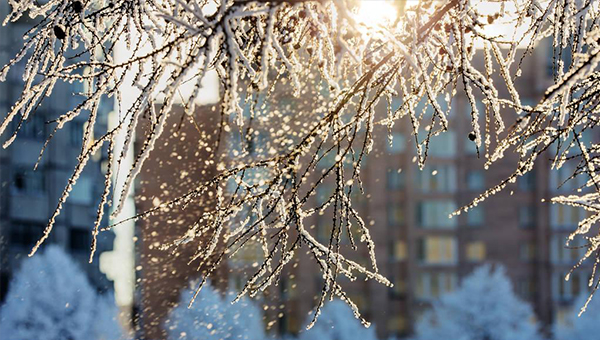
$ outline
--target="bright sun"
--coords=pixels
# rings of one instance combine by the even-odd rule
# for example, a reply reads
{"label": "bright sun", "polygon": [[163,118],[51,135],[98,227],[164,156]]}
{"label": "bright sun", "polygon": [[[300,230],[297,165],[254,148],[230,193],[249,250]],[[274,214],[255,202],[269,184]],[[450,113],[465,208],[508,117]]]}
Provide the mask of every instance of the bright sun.
{"label": "bright sun", "polygon": [[396,6],[394,6],[393,1],[387,0],[359,0],[358,11],[358,18],[364,25],[371,26],[385,25],[394,21],[398,14],[398,10]]}

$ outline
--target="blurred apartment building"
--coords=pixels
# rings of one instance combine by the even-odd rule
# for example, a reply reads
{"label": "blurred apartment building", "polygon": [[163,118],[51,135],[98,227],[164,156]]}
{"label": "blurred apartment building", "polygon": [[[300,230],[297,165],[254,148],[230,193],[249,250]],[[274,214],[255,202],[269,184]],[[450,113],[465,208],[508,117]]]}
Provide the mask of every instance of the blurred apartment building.
{"label": "blurred apartment building", "polygon": [[[564,277],[586,249],[565,249],[565,238],[584,215],[584,211],[549,203],[551,197],[576,189],[581,183],[571,183],[557,189],[562,182],[572,174],[573,169],[566,165],[558,171],[549,171],[548,157],[539,160],[535,170],[467,213],[448,219],[449,213],[466,204],[486,189],[500,183],[515,169],[516,155],[508,153],[505,158],[485,171],[483,167],[485,150],[479,150],[481,157],[468,137],[470,130],[470,108],[466,97],[459,95],[453,99],[454,106],[450,119],[450,131],[432,139],[425,169],[420,172],[416,163],[416,153],[410,123],[401,121],[395,125],[393,144],[387,143],[386,128],[380,128],[374,149],[368,157],[361,173],[366,195],[355,197],[355,203],[367,223],[371,223],[371,235],[374,239],[380,272],[395,284],[391,289],[374,281],[358,280],[342,284],[368,320],[372,321],[381,339],[391,335],[404,336],[410,334],[417,320],[435,299],[457,287],[461,279],[479,265],[488,263],[505,265],[517,295],[532,304],[539,320],[547,331],[552,322],[560,322],[571,309],[574,296],[587,290],[588,266],[576,271],[567,282]],[[312,260],[306,255],[282,282],[281,296],[285,302],[285,312],[281,316],[279,328],[281,332],[301,332],[306,319],[312,312],[322,288],[323,280]],[[534,105],[552,80],[551,54],[539,48],[535,56],[525,60],[522,76],[516,82],[524,105]],[[327,245],[331,228],[331,217],[326,214],[313,219],[317,236]],[[314,198],[314,205],[323,204],[319,200],[328,196],[335,188],[324,183]],[[358,258],[361,263],[369,263],[365,247],[362,243]],[[516,118],[506,112],[506,121]],[[346,246],[346,253],[353,252]]]}
{"label": "blurred apartment building", "polygon": [[[78,117],[55,135],[45,152],[37,171],[32,170],[42,148],[54,125],[47,122],[66,112],[81,100],[76,93],[84,91],[75,85],[60,84],[38,109],[35,115],[24,123],[14,143],[7,149],[0,148],[0,303],[4,300],[12,276],[22,259],[26,258],[35,242],[40,238],[77,161],[77,157],[82,147],[83,128],[87,117]],[[80,265],[81,269],[87,272],[91,282],[97,289],[103,291],[113,286],[99,269],[99,254],[112,248],[112,231],[99,234],[98,251],[93,263],[88,263],[91,241],[91,229],[95,220],[98,198],[103,189],[105,162],[97,152],[93,157],[72,191],[47,242],[61,245]],[[21,49],[23,32],[32,24],[23,22],[9,25],[0,29],[0,65],[5,64]],[[0,120],[4,118],[18,97],[23,86],[23,63],[10,71],[5,82],[0,83]],[[99,109],[99,115],[105,119],[112,106],[109,102]],[[4,18],[9,10],[8,2],[0,2],[0,17]],[[104,119],[96,128],[98,134],[106,130],[106,121]],[[12,124],[1,139],[3,143],[16,126]]]}
{"label": "blurred apartment building", "polygon": [[[515,155],[510,154],[486,171],[483,167],[485,149],[477,150],[468,137],[470,130],[470,107],[465,97],[458,95],[454,100],[450,131],[432,139],[426,169],[419,172],[409,123],[402,121],[395,125],[393,145],[388,145],[385,128],[380,127],[373,152],[368,156],[361,172],[366,196],[355,196],[355,204],[371,228],[371,235],[374,239],[380,272],[392,280],[394,288],[388,288],[374,281],[342,282],[351,298],[359,305],[364,316],[374,324],[380,337],[408,335],[423,312],[440,296],[455,289],[461,280],[477,266],[488,263],[504,265],[518,295],[532,304],[544,328],[556,321],[560,322],[566,313],[571,311],[573,299],[587,289],[586,268],[574,273],[569,282],[563,279],[584,250],[564,248],[565,237],[583,216],[582,211],[548,203],[549,198],[576,188],[578,182],[557,188],[570,174],[569,166],[550,172],[547,159],[539,159],[536,169],[468,213],[449,219],[448,214],[507,177],[514,170]],[[161,249],[161,245],[172,241],[192,224],[200,213],[215,204],[208,199],[197,204],[197,209],[186,210],[183,220],[179,216],[157,215],[137,223],[138,294],[136,300],[138,334],[147,340],[165,337],[162,327],[170,309],[177,304],[181,289],[200,273],[188,261],[194,250],[186,245],[172,253]],[[188,121],[189,117],[175,115],[142,173],[136,191],[136,210],[144,211],[191,188],[193,184],[214,174],[216,170],[197,143],[197,133],[205,137],[217,129],[211,112],[207,110],[194,115],[197,121],[207,122],[198,128]],[[300,331],[313,310],[322,288],[322,277],[312,261],[301,250],[300,257],[281,278],[278,285],[266,291],[264,298],[267,327],[282,333]],[[534,105],[552,80],[551,56],[542,49],[538,49],[535,56],[525,60],[517,86],[524,104]],[[243,253],[217,276],[217,280],[229,281],[232,286],[241,286],[251,267],[262,255],[250,249]],[[311,219],[316,236],[325,243],[329,238],[331,218],[327,215]],[[334,189],[325,183],[313,199],[315,206]],[[363,245],[357,256],[366,261],[368,256]],[[507,110],[506,122],[512,118]]]}

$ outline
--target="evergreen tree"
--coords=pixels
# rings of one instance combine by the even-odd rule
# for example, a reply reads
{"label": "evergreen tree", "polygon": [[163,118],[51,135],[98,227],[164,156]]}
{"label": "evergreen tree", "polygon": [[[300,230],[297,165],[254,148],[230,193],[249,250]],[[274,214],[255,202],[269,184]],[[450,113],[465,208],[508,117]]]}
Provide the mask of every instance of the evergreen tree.
{"label": "evergreen tree", "polygon": [[537,325],[533,322],[534,314],[530,306],[518,298],[514,293],[512,285],[505,273],[505,269],[499,265],[493,268],[488,264],[477,269],[469,276],[465,278],[458,290],[441,297],[417,324],[415,340],[438,340],[442,339],[465,340],[533,340],[540,339]]}
{"label": "evergreen tree", "polygon": [[573,310],[567,317],[564,323],[556,323],[554,326],[554,334],[556,340],[586,340],[591,338],[591,336],[600,334],[600,324],[599,320],[600,306],[600,299],[598,296],[594,296],[588,305],[585,312],[578,316],[581,306],[584,306],[589,296],[588,294],[581,294],[575,301]]}
{"label": "evergreen tree", "polygon": [[49,246],[44,253],[25,260],[15,275],[8,291],[5,303],[0,311],[0,332],[2,340],[110,340],[121,339],[122,333],[115,317],[115,307],[110,307],[111,303],[105,298],[99,299],[95,291],[89,283],[85,275],[65,252],[57,246]]}
{"label": "evergreen tree", "polygon": [[[303,331],[299,336],[299,340],[377,340],[374,327],[365,328],[358,319],[354,316],[350,307],[340,300],[337,299],[324,305],[322,310],[322,314],[311,329]],[[309,316],[309,323],[312,319],[312,316]]]}
{"label": "evergreen tree", "polygon": [[229,303],[234,297],[232,292],[224,299],[209,283],[200,291],[191,308],[188,308],[188,304],[192,297],[193,292],[187,291],[182,292],[179,305],[172,310],[166,324],[170,340],[183,339],[226,340],[261,340],[266,338],[260,309],[256,304],[244,298],[235,303]]}

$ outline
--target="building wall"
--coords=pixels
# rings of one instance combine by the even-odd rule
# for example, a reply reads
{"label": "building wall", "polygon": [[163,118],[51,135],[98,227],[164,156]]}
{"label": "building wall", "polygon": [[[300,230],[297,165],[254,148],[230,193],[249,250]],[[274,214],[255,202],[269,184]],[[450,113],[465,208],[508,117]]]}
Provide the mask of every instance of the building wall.
{"label": "building wall", "polygon": [[[137,251],[137,262],[136,271],[138,291],[136,295],[134,319],[137,337],[149,340],[166,338],[166,331],[163,326],[171,309],[179,304],[181,292],[190,287],[190,282],[198,279],[205,271],[206,267],[199,267],[198,261],[190,262],[197,249],[202,247],[203,238],[197,238],[186,244],[164,250],[163,245],[172,244],[197,222],[203,212],[214,208],[215,201],[207,195],[193,198],[185,208],[178,206],[141,220],[136,223],[137,235],[136,247]],[[175,107],[166,124],[165,130],[159,139],[139,175],[135,190],[136,212],[141,213],[193,190],[200,184],[216,175],[216,161],[204,147],[214,145],[219,117],[218,112],[207,107],[197,110],[193,116],[196,122],[179,107]],[[226,287],[226,264],[211,276],[212,282],[219,288]],[[142,120],[136,136],[136,152],[141,146],[149,124],[148,120]],[[198,143],[198,133],[203,134],[206,145]]]}

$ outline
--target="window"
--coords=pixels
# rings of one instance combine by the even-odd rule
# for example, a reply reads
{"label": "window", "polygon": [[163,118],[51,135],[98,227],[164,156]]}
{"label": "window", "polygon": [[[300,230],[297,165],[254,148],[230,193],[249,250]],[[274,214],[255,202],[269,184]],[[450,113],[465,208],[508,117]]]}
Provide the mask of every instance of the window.
{"label": "window", "polygon": [[423,171],[416,171],[417,179],[417,186],[424,192],[454,192],[456,189],[456,170],[454,166],[446,164],[444,165],[427,165]]}
{"label": "window", "polygon": [[517,291],[520,296],[525,299],[529,299],[532,298],[536,289],[534,281],[530,278],[524,278],[520,280],[519,279],[517,286]]}
{"label": "window", "polygon": [[91,244],[91,235],[89,230],[77,228],[73,228],[69,230],[69,246],[72,251],[89,251]]}
{"label": "window", "polygon": [[10,234],[11,244],[19,247],[26,248],[31,248],[39,239],[42,235],[45,227],[43,224],[30,223],[26,222],[17,222],[12,225],[10,230]]}
{"label": "window", "polygon": [[333,195],[335,191],[335,187],[329,183],[322,183],[316,187],[316,201],[318,205],[322,205],[323,204]]}
{"label": "window", "polygon": [[455,289],[457,280],[455,273],[433,272],[422,272],[418,274],[417,278],[416,297],[422,299],[434,299],[439,297],[444,294],[451,292]]}
{"label": "window", "polygon": [[467,172],[467,188],[470,190],[475,191],[479,191],[484,189],[485,185],[485,180],[483,171],[477,170],[473,170],[475,171],[471,171]]}
{"label": "window", "polygon": [[550,207],[550,224],[553,229],[569,229],[574,228],[578,224],[581,219],[585,218],[586,213],[584,209],[576,207],[560,204],[552,204]]}
{"label": "window", "polygon": [[407,256],[407,249],[406,242],[404,241],[395,241],[392,246],[393,252],[393,259],[397,261],[401,261],[406,260]]}
{"label": "window", "polygon": [[417,249],[418,253],[417,256],[419,261],[425,264],[432,264],[449,265],[456,264],[457,260],[457,242],[455,237],[449,236],[429,236],[418,240]]}
{"label": "window", "polygon": [[429,201],[423,201],[417,205],[417,221],[418,225],[424,228],[431,228],[450,229],[455,227],[457,223],[457,218],[449,218],[449,214],[456,210],[456,206],[453,200],[431,200]]}
{"label": "window", "polygon": [[566,264],[571,265],[576,263],[585,253],[587,249],[584,245],[585,241],[580,238],[574,240],[570,242],[568,246],[566,244],[566,237],[559,235],[553,235],[551,239],[550,250],[550,254],[552,262],[556,264]]}
{"label": "window", "polygon": [[12,183],[13,187],[17,192],[27,194],[39,194],[45,192],[45,179],[43,170],[38,170],[36,171],[24,169],[15,169],[15,172],[13,174],[13,179]]}
{"label": "window", "polygon": [[404,223],[404,214],[403,207],[397,204],[388,204],[388,225],[393,226],[395,226],[400,225]]}
{"label": "window", "polygon": [[387,147],[387,149],[389,153],[393,154],[397,154],[401,153],[405,150],[406,140],[401,132],[393,132],[391,136],[392,138],[391,145],[388,140]]}
{"label": "window", "polygon": [[562,192],[575,190],[580,187],[584,185],[586,177],[580,175],[574,178],[568,179],[574,174],[575,170],[576,164],[572,162],[565,162],[560,168],[551,170],[549,174],[549,179],[550,189],[556,191]]}
{"label": "window", "polygon": [[432,136],[430,139],[428,151],[428,156],[434,157],[445,158],[451,158],[456,155],[456,151],[455,134],[452,130],[441,133],[441,134],[437,136]]}
{"label": "window", "polygon": [[480,204],[470,209],[466,212],[467,222],[468,226],[472,227],[476,227],[481,226],[484,224],[485,220],[484,210],[482,205]]}
{"label": "window", "polygon": [[535,189],[535,175],[534,173],[530,171],[525,174],[524,175],[517,178],[517,181],[519,189],[525,191],[530,191],[534,189]]}
{"label": "window", "polygon": [[[22,125],[18,134],[19,138],[25,138],[39,140],[45,140],[45,120],[43,112],[39,111],[30,113],[29,117]],[[19,120],[16,119],[12,121],[15,123],[15,130]]]}
{"label": "window", "polygon": [[481,262],[485,260],[486,254],[486,246],[484,242],[480,241],[474,241],[476,242],[471,242],[467,244],[466,251],[466,256],[468,261],[471,262]]}
{"label": "window", "polygon": [[69,135],[70,144],[75,147],[80,147],[83,140],[85,122],[79,121],[73,121],[69,123],[70,129],[70,137]]}
{"label": "window", "polygon": [[403,188],[405,184],[404,178],[404,174],[400,170],[388,169],[388,171],[386,175],[387,182],[387,186],[388,190],[398,190]]}
{"label": "window", "polygon": [[587,281],[584,273],[576,272],[572,272],[568,280],[566,280],[566,273],[553,273],[553,283],[552,287],[554,300],[570,300],[576,297],[583,292],[587,292]]}
{"label": "window", "polygon": [[406,293],[406,283],[404,279],[400,278],[394,278],[392,281],[394,285],[393,290],[394,295],[401,295]]}
{"label": "window", "polygon": [[520,259],[527,262],[534,261],[536,257],[536,247],[534,242],[525,242],[520,245],[519,254]]}
{"label": "window", "polygon": [[81,176],[77,181],[72,190],[70,196],[72,204],[73,203],[87,205],[93,204],[92,203],[94,195],[93,188],[93,182],[89,177],[85,177]]}
{"label": "window", "polygon": [[401,333],[406,331],[408,327],[408,323],[406,317],[405,317],[401,315],[396,315],[394,316],[389,318],[388,321],[388,330],[391,332],[397,333]]}
{"label": "window", "polygon": [[536,215],[535,206],[530,204],[526,204],[528,205],[523,205],[519,207],[519,227],[522,228],[533,228],[535,225],[535,219]]}

